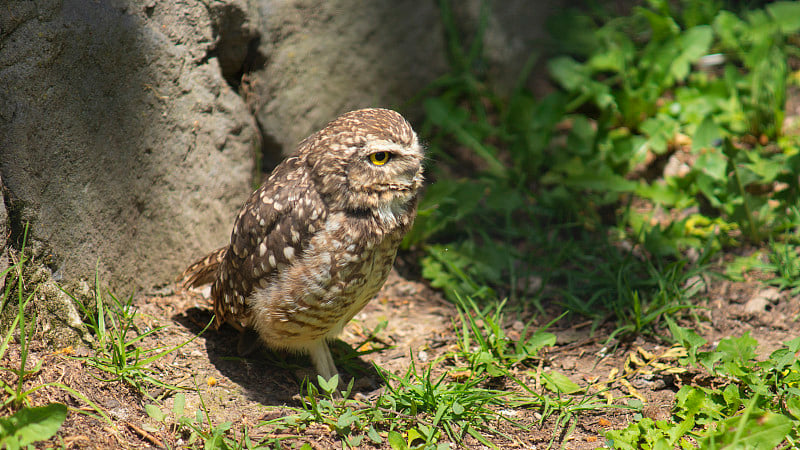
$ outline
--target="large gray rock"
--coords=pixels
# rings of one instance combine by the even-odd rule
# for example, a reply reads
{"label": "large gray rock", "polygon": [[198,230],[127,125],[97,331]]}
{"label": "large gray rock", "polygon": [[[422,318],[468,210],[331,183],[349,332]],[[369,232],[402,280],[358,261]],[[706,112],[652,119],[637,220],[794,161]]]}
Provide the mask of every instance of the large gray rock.
{"label": "large gray rock", "polygon": [[194,258],[226,241],[235,211],[251,190],[254,152],[260,147],[258,130],[244,103],[222,77],[217,50],[220,25],[237,6],[234,2],[150,0],[139,2],[82,0],[20,1],[0,0],[0,169],[15,230],[30,222],[30,249],[42,255],[53,254],[47,261],[57,279],[93,278],[96,265],[103,280],[124,293],[169,282]]}
{"label": "large gray rock", "polygon": [[0,292],[4,292],[5,280],[4,274],[10,265],[9,254],[6,244],[9,233],[9,224],[7,211],[3,199],[2,191],[3,187],[2,178],[0,175]]}
{"label": "large gray rock", "polygon": [[248,76],[244,90],[262,128],[266,141],[284,152],[291,152],[299,141],[342,112],[369,106],[396,108],[417,119],[420,109],[410,110],[405,105],[429,83],[448,70],[443,31],[439,12],[434,2],[421,2],[413,0],[379,0],[366,2],[355,0],[258,0],[263,36],[258,52],[267,56],[262,67],[255,68]]}
{"label": "large gray rock", "polygon": [[[150,288],[171,281],[190,261],[227,242],[234,215],[252,188],[255,155],[266,151],[269,162],[276,162],[280,153],[290,153],[301,139],[344,111],[369,106],[398,108],[413,120],[421,118],[419,103],[409,107],[406,103],[448,69],[445,33],[436,3],[407,0],[183,0],[46,0],[38,1],[0,0],[0,168],[13,244],[18,246],[23,225],[30,222],[29,251],[48,266],[56,282],[93,278],[97,266],[102,279],[123,293]],[[528,52],[526,46],[540,31],[529,27],[530,20],[543,21],[542,9],[516,0],[508,8],[504,2],[491,2],[486,48],[493,72],[513,72]],[[482,17],[476,0],[470,0],[457,15],[458,26],[469,34]]]}

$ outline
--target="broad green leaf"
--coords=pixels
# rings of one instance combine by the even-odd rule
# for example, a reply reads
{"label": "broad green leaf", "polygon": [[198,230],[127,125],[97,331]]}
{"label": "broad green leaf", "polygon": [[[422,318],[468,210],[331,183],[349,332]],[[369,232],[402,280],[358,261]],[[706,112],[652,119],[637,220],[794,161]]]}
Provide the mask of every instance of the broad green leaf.
{"label": "broad green leaf", "polygon": [[339,377],[338,374],[334,374],[329,380],[325,380],[321,375],[317,375],[317,380],[320,387],[323,391],[329,394],[333,392],[338,386]]}
{"label": "broad green leaf", "polygon": [[800,420],[800,397],[796,396],[792,396],[787,398],[786,403],[786,407],[789,412],[796,420]]}
{"label": "broad green leaf", "polygon": [[648,184],[646,183],[641,183],[637,186],[635,191],[637,195],[650,200],[659,205],[667,206],[671,206],[690,198],[685,191],[669,183],[657,182]]}
{"label": "broad green leaf", "polygon": [[339,415],[337,422],[337,427],[341,429],[348,428],[359,418],[350,410],[346,410],[343,414]]}
{"label": "broad green leaf", "polygon": [[678,326],[670,317],[665,315],[664,318],[674,339],[680,344],[687,349],[688,357],[687,362],[691,365],[696,364],[696,353],[698,348],[706,344],[707,341],[693,330]]}
{"label": "broad green leaf", "polygon": [[349,447],[354,448],[358,448],[363,440],[364,436],[359,434],[360,435],[349,435],[345,437]]}
{"label": "broad green leaf", "polygon": [[568,56],[563,56],[549,60],[547,66],[550,74],[556,82],[558,82],[562,87],[568,91],[574,91],[585,85],[589,80],[584,66]]}
{"label": "broad green leaf", "polygon": [[0,446],[16,444],[22,448],[35,442],[49,439],[56,433],[66,419],[67,409],[66,405],[59,403],[52,403],[41,407],[25,407],[8,417],[0,419]]}
{"label": "broad green leaf", "polygon": [[405,441],[403,437],[400,432],[394,431],[389,431],[388,435],[387,440],[389,444],[393,450],[406,450],[409,448]]}
{"label": "broad green leaf", "polygon": [[739,36],[746,31],[747,24],[732,12],[723,10],[718,13],[714,20],[713,25],[714,30],[724,46],[730,49],[739,49]]}
{"label": "broad green leaf", "polygon": [[742,402],[738,386],[734,384],[728,384],[723,391],[723,397],[729,407],[729,411],[737,411]]}
{"label": "broad green leaf", "polygon": [[148,416],[159,422],[163,421],[166,416],[162,410],[155,405],[151,404],[145,405],[145,410]]}
{"label": "broad green leaf", "polygon": [[671,116],[659,113],[656,117],[648,118],[641,123],[640,128],[642,132],[648,136],[647,144],[655,153],[662,154],[667,150],[669,142],[674,138],[679,129],[679,122]]}
{"label": "broad green leaf", "polygon": [[567,394],[581,391],[581,387],[564,375],[556,371],[549,371],[542,374],[545,381],[545,386],[549,389],[554,392],[566,393]]}
{"label": "broad green leaf", "polygon": [[785,342],[784,343],[788,348],[790,352],[795,353],[797,353],[800,349],[800,336]]}
{"label": "broad green leaf", "polygon": [[523,342],[518,342],[516,351],[519,358],[526,358],[535,357],[542,348],[555,345],[556,341],[556,336],[551,333],[539,330],[532,334],[528,339]]}
{"label": "broad green leaf", "polygon": [[374,426],[370,425],[370,426],[367,433],[368,438],[374,443],[377,444],[381,444],[383,441],[381,437],[377,431],[375,430]]}
{"label": "broad green leaf", "polygon": [[177,393],[174,399],[173,411],[176,417],[182,416],[184,411],[185,403],[185,395],[182,393]]}
{"label": "broad green leaf", "polygon": [[425,434],[416,428],[410,428],[407,433],[407,444],[409,448],[415,445],[414,442],[420,440],[425,441]]}
{"label": "broad green leaf", "polygon": [[652,39],[656,41],[661,41],[666,40],[676,35],[680,32],[680,28],[673,18],[659,13],[646,8],[638,7],[636,9],[636,13],[642,15],[647,19],[652,30]]}
{"label": "broad green leaf", "polygon": [[694,168],[699,170],[706,174],[715,180],[720,181],[726,181],[727,158],[721,151],[715,148],[710,148],[701,151],[695,163]]}
{"label": "broad green leaf", "polygon": [[753,151],[747,155],[750,162],[743,166],[752,174],[752,179],[742,182],[753,182],[761,184],[771,183],[783,172],[786,170],[786,165],[785,160],[778,158],[766,158]]}
{"label": "broad green leaf", "polygon": [[721,137],[722,131],[718,125],[715,122],[711,116],[705,118],[696,130],[692,142],[692,151],[697,151],[701,149],[714,147],[715,141]]}
{"label": "broad green leaf", "polygon": [[740,423],[740,416],[735,416],[725,421],[723,425],[715,432],[700,441],[701,448],[708,448],[712,436],[716,445],[720,444],[733,446],[737,448],[770,449],[775,448],[784,440],[793,427],[792,421],[784,415],[767,412],[760,416],[746,421],[745,427],[738,439],[735,429]]}
{"label": "broad green leaf", "polygon": [[797,32],[800,28],[800,3],[795,1],[779,1],[766,6],[767,11],[777,23],[783,33],[789,34]]}
{"label": "broad green leaf", "polygon": [[673,78],[677,81],[683,81],[687,76],[690,70],[692,63],[702,56],[708,53],[710,47],[713,39],[713,35],[712,28],[707,25],[701,25],[686,30],[679,38],[679,44],[681,51],[672,63],[670,71]]}

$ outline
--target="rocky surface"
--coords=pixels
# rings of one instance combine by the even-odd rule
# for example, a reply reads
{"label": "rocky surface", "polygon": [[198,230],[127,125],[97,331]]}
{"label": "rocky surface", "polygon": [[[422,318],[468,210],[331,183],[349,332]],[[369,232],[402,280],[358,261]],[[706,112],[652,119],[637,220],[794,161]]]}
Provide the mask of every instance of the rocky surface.
{"label": "rocky surface", "polygon": [[[19,249],[25,224],[31,224],[27,251],[48,268],[56,283],[94,279],[95,272],[123,297],[171,282],[188,263],[227,241],[234,215],[260,175],[255,160],[264,154],[266,169],[292,150],[301,139],[344,111],[369,106],[397,108],[414,121],[421,118],[421,104],[410,100],[450,67],[440,4],[427,2],[381,0],[367,3],[350,0],[182,0],[50,0],[44,1],[0,0],[0,171],[6,216],[0,215],[11,244]],[[467,38],[484,12],[489,12],[486,45],[494,71],[505,70],[503,60],[520,60],[540,27],[523,30],[521,19],[535,13],[518,4],[511,13],[493,3],[483,11],[475,1],[466,3],[457,15],[455,25]]]}
{"label": "rocky surface", "polygon": [[444,34],[438,9],[434,2],[419,2],[411,0],[384,0],[368,2],[353,0],[332,0],[328,1],[260,1],[259,8],[264,39],[260,42],[259,53],[267,56],[262,67],[256,67],[246,79],[243,90],[259,121],[267,144],[284,152],[291,151],[298,142],[342,112],[369,106],[377,106],[399,109],[413,122],[420,117],[420,106],[407,103],[427,85],[448,70]]}
{"label": "rocky surface", "polygon": [[79,0],[43,2],[11,1],[9,14],[2,14],[0,43],[0,164],[15,244],[19,245],[22,224],[30,223],[29,249],[41,255],[52,254],[48,264],[57,279],[93,278],[96,266],[103,279],[125,293],[169,282],[191,258],[225,242],[235,210],[250,191],[254,152],[259,148],[259,133],[244,103],[223,78],[218,58],[212,56],[216,41],[213,11],[201,2],[115,2]]}

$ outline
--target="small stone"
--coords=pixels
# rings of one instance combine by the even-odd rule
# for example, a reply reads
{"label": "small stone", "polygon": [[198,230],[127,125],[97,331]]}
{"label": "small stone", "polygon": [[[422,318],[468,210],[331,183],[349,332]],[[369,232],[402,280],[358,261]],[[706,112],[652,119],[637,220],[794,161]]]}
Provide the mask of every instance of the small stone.
{"label": "small stone", "polygon": [[745,313],[752,314],[757,314],[765,311],[768,304],[772,302],[776,302],[780,297],[780,291],[773,287],[769,287],[760,290],[745,303],[744,308]]}

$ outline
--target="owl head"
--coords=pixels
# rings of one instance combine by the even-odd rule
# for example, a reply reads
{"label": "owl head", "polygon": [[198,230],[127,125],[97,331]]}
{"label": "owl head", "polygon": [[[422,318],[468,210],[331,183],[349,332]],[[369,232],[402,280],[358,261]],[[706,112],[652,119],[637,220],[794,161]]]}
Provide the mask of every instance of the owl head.
{"label": "owl head", "polygon": [[358,212],[371,212],[381,218],[390,219],[403,213],[416,195],[423,182],[423,167],[424,153],[416,134],[406,120],[394,110],[371,108],[349,112],[332,121],[324,128],[304,141],[300,146],[299,156],[307,161],[319,191],[333,208]]}

